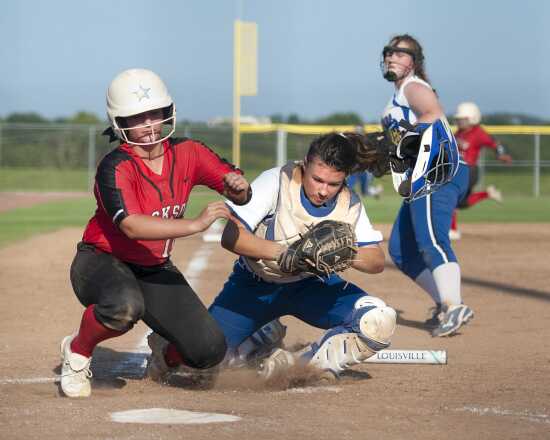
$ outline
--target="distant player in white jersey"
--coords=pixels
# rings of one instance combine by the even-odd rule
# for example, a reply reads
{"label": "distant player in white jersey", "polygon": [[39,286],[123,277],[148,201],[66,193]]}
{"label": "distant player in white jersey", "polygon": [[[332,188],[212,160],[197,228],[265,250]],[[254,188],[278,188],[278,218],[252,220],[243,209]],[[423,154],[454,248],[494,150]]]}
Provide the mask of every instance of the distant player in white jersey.
{"label": "distant player in white jersey", "polygon": [[458,148],[435,92],[429,83],[424,68],[424,57],[421,45],[408,34],[394,36],[383,50],[381,64],[384,78],[394,84],[395,90],[383,114],[382,125],[396,147],[396,159],[392,163],[392,175],[395,188],[405,198],[393,227],[389,243],[390,256],[399,269],[430,294],[435,303],[434,315],[425,322],[433,328],[432,336],[448,336],[456,333],[458,329],[473,317],[473,311],[462,302],[460,266],[450,244],[449,231],[453,212],[468,190],[468,167],[459,159]]}

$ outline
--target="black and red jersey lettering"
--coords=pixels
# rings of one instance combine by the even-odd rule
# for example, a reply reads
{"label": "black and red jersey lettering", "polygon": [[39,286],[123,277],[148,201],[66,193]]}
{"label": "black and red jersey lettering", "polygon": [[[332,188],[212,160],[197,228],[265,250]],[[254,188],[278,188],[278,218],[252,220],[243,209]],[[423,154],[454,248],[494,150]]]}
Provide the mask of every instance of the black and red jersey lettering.
{"label": "black and red jersey lettering", "polygon": [[197,185],[204,185],[222,194],[223,189],[223,176],[232,171],[241,172],[200,142],[189,139],[177,139],[173,138],[163,143],[164,153],[162,174],[157,174],[148,168],[128,144],[124,144],[107,154],[100,163],[97,170],[94,191],[97,207],[84,232],[83,241],[95,245],[98,249],[112,254],[124,261],[147,266],[161,264],[168,258],[174,240],[130,240],[118,227],[119,223],[129,215],[139,214],[169,218],[183,218],[191,189]]}

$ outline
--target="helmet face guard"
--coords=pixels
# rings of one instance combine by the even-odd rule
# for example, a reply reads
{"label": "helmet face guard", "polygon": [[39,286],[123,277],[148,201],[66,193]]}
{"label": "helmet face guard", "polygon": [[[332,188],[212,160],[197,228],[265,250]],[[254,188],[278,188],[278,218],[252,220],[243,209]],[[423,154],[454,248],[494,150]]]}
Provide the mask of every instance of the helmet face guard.
{"label": "helmet face guard", "polygon": [[[107,92],[107,114],[115,136],[127,143],[135,145],[152,145],[167,139],[175,132],[176,116],[176,110],[173,102],[162,79],[155,73],[146,69],[130,69],[119,73],[111,83]],[[126,118],[146,112],[163,109],[163,119],[150,124],[130,127],[126,126]],[[130,140],[128,134],[131,129],[149,127],[152,135],[156,135],[160,124],[160,139],[149,142],[138,142]],[[164,125],[170,126],[165,133],[161,133]]]}
{"label": "helmet face guard", "polygon": [[383,76],[387,81],[394,82],[398,80],[398,78],[396,74],[388,69],[385,60],[387,56],[391,56],[392,54],[397,52],[404,53],[410,55],[415,63],[419,57],[418,53],[412,49],[388,45],[383,48],[381,56],[380,64],[380,68]]}
{"label": "helmet face guard", "polygon": [[[176,120],[176,115],[175,106],[173,105],[163,109],[164,116],[162,120],[148,124],[144,124],[133,126],[126,126],[124,117],[118,117],[113,120],[113,129],[119,138],[126,143],[133,145],[150,145],[165,141],[171,136],[172,136],[175,130]],[[128,135],[130,131],[136,129],[149,128],[151,131],[151,135],[155,135],[155,128],[160,128],[160,137],[150,142],[139,142],[130,140]]]}
{"label": "helmet face guard", "polygon": [[411,126],[401,139],[395,151],[393,162],[390,158],[393,184],[395,189],[406,201],[411,202],[436,191],[442,186],[451,181],[458,171],[459,161],[459,153],[456,141],[445,118],[441,118],[432,124],[420,124],[415,127]]}
{"label": "helmet face guard", "polygon": [[458,171],[459,161],[459,153],[457,144],[448,124],[445,119],[439,119],[428,127],[422,134],[420,141],[418,156],[410,177],[410,195],[406,197],[408,201],[413,201],[436,191],[442,186],[451,181]]}

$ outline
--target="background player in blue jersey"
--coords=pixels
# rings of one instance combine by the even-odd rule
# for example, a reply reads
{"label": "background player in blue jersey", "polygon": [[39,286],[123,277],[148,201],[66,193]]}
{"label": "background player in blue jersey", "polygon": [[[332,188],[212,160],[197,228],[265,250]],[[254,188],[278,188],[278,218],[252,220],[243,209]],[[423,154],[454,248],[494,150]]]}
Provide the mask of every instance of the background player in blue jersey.
{"label": "background player in blue jersey", "polygon": [[354,189],[358,181],[359,184],[359,191],[362,196],[368,196],[373,197],[378,199],[383,192],[383,188],[381,184],[373,185],[372,183],[374,178],[373,174],[367,171],[355,173],[349,176],[347,180],[347,183],[350,188]]}
{"label": "background player in blue jersey", "polygon": [[209,310],[224,332],[228,347],[227,363],[247,362],[249,337],[268,322],[272,326],[281,326],[276,319],[285,315],[292,315],[315,327],[327,330],[319,341],[309,346],[298,354],[292,354],[281,349],[275,350],[263,364],[262,375],[267,378],[279,367],[296,362],[327,370],[337,375],[347,368],[364,360],[389,345],[395,326],[395,311],[378,298],[370,296],[357,286],[334,275],[324,279],[307,273],[284,273],[278,263],[280,255],[306,231],[308,226],[329,219],[347,222],[353,226],[359,249],[351,267],[365,273],[378,273],[384,269],[384,254],[378,243],[383,239],[381,233],[373,228],[358,196],[346,186],[345,179],[357,166],[357,151],[365,139],[364,135],[353,133],[329,133],[313,141],[303,162],[290,162],[284,166],[265,171],[252,184],[252,200],[244,207],[228,201],[228,205],[239,222],[229,221],[222,236],[222,246],[240,256],[232,273]]}
{"label": "background player in blue jersey", "polygon": [[389,252],[393,261],[401,271],[412,279],[432,297],[436,305],[434,315],[425,322],[433,327],[432,336],[447,336],[453,334],[474,316],[472,310],[462,302],[460,267],[449,240],[449,232],[453,211],[468,190],[468,167],[459,159],[457,146],[437,96],[428,81],[425,70],[423,50],[418,41],[408,34],[394,36],[383,50],[381,65],[384,78],[394,84],[395,91],[384,111],[382,124],[398,151],[392,165],[392,175],[395,188],[405,198],[392,229],[389,245]]}

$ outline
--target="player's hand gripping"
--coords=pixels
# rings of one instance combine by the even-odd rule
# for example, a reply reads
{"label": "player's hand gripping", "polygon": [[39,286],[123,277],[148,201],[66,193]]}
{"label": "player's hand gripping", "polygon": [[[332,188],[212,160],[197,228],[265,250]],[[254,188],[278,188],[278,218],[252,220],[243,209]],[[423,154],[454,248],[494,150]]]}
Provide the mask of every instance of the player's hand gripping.
{"label": "player's hand gripping", "polygon": [[196,228],[196,232],[201,232],[209,228],[216,219],[222,218],[229,219],[233,217],[229,209],[223,201],[216,201],[208,204],[194,220]]}
{"label": "player's hand gripping", "polygon": [[245,178],[240,174],[234,172],[230,172],[224,176],[224,195],[233,202],[239,205],[245,204],[250,200],[251,194],[251,188],[249,184]]}

